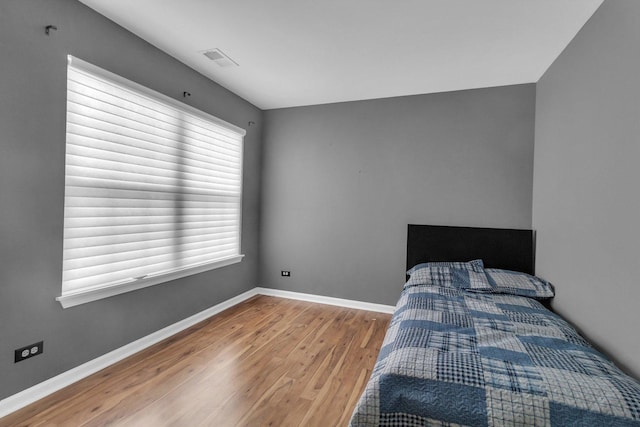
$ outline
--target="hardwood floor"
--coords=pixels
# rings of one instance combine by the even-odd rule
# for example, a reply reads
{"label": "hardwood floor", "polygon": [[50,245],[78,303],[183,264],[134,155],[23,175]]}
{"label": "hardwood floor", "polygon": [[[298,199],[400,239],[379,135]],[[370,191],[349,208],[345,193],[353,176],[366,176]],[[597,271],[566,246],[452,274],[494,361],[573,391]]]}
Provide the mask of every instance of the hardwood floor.
{"label": "hardwood floor", "polygon": [[391,315],[266,296],[257,296],[206,320],[172,337],[70,386],[0,420],[0,426],[138,426],[151,427],[174,426],[345,426],[371,373]]}

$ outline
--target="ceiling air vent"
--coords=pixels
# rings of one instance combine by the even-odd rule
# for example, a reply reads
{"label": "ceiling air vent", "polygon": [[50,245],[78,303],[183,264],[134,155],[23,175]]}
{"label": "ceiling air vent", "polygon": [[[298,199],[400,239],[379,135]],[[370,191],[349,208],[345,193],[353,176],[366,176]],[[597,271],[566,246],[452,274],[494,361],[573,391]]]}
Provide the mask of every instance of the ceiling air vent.
{"label": "ceiling air vent", "polygon": [[212,49],[202,52],[205,56],[214,62],[219,66],[223,68],[230,67],[238,66],[238,64],[230,58],[219,49],[215,48],[216,49]]}

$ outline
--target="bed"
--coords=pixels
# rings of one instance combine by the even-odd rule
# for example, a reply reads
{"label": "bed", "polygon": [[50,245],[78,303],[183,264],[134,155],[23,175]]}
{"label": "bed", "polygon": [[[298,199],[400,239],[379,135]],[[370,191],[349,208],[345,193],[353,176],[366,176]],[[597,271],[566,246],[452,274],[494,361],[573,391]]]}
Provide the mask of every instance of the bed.
{"label": "bed", "polygon": [[569,324],[545,306],[554,293],[552,284],[534,276],[534,233],[530,230],[517,230],[409,225],[407,244],[407,280],[398,302],[370,379],[354,411],[350,423],[351,427],[374,426],[640,426],[640,383],[625,374],[581,337]]}

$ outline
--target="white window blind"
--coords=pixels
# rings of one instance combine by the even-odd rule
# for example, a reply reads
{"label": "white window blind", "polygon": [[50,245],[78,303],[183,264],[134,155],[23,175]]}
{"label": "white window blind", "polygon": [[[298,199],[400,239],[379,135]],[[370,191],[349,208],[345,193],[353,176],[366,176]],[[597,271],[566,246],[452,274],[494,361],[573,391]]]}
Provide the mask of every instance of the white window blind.
{"label": "white window blind", "polygon": [[244,130],[158,93],[73,57],[69,57],[67,84],[67,122],[62,295],[58,298],[64,306],[74,305],[239,261],[241,257],[240,248],[242,155]]}

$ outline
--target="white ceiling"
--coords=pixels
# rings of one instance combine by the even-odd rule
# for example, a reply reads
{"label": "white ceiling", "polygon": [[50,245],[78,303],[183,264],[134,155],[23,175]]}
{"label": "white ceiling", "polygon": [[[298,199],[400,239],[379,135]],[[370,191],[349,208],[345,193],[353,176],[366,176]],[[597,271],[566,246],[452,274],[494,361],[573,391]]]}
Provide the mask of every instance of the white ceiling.
{"label": "white ceiling", "polygon": [[[79,0],[85,4],[262,109],[266,109],[438,92],[536,82],[604,0],[179,0]],[[240,66],[222,68],[202,55],[202,51],[219,48]]]}

